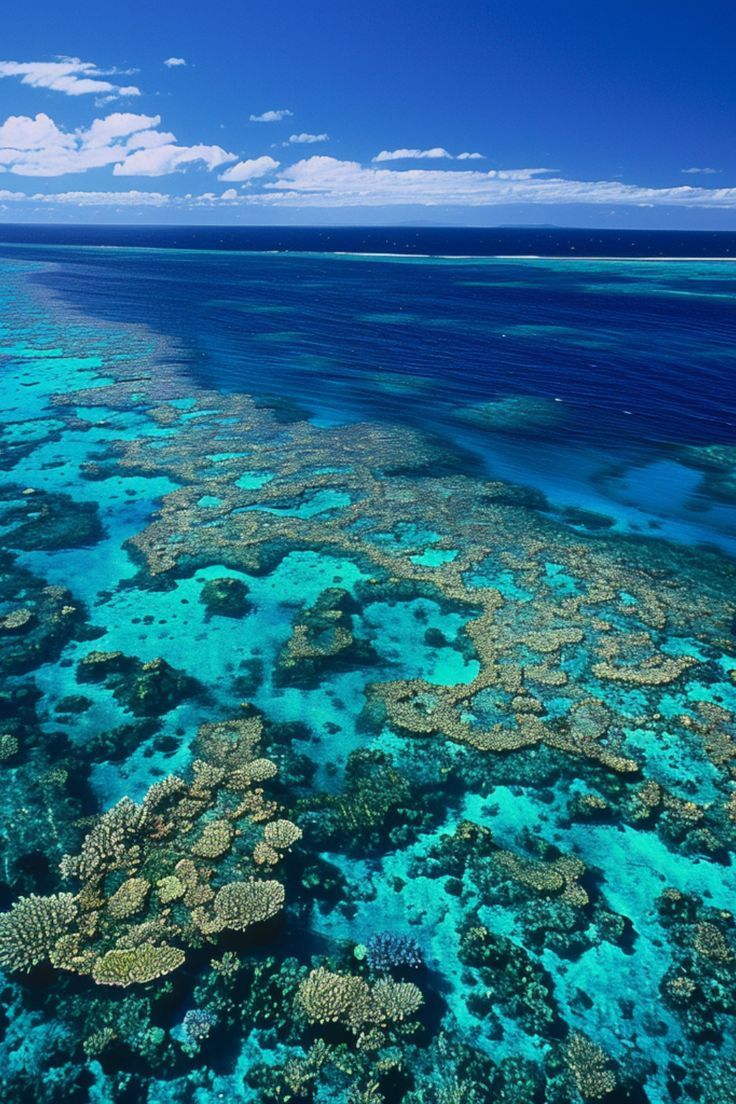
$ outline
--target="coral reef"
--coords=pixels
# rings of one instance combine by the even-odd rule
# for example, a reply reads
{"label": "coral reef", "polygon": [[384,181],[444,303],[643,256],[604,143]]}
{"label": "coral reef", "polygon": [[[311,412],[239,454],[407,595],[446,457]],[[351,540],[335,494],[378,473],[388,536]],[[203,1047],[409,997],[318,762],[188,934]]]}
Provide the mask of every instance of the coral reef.
{"label": "coral reef", "polygon": [[77,669],[77,677],[80,682],[103,682],[126,709],[138,716],[150,717],[157,716],[174,708],[184,700],[198,693],[200,689],[196,679],[181,671],[176,670],[164,659],[160,657],[144,662],[119,652],[92,651],[81,660]]}
{"label": "coral reef", "polygon": [[616,1087],[616,1079],[608,1067],[607,1058],[602,1049],[580,1032],[576,1032],[571,1035],[564,1049],[564,1058],[574,1078],[576,1087],[583,1100],[598,1100],[610,1095]]}
{"label": "coral reef", "polygon": [[423,1003],[423,996],[417,986],[410,982],[397,982],[391,979],[382,979],[371,985],[358,976],[333,972],[323,967],[318,967],[310,972],[300,985],[297,994],[297,1005],[309,1023],[319,1025],[342,1024],[357,1037],[358,1045],[368,1049],[374,1049],[382,1044],[382,1038],[373,1033],[403,1022],[418,1012]]}
{"label": "coral reef", "polygon": [[363,956],[370,969],[380,974],[388,973],[398,969],[405,968],[416,969],[422,965],[424,960],[421,949],[416,939],[410,936],[396,934],[389,932],[381,932],[373,935],[369,938],[365,946]]}
{"label": "coral reef", "polygon": [[77,902],[71,893],[61,893],[56,895],[45,897],[36,896],[22,897],[14,904],[9,912],[0,915],[0,965],[7,969],[27,972],[40,963],[50,959],[58,942],[67,936],[78,915]]}
{"label": "coral reef", "polygon": [[[271,828],[269,843],[277,858],[301,837],[293,822],[275,816],[279,806],[267,800],[247,772],[253,762],[257,778],[265,772],[256,754],[261,734],[260,722],[255,718],[202,726],[198,739],[202,750],[210,759],[195,759],[190,783],[173,774],[150,788],[140,805],[126,798],[101,815],[84,838],[78,853],[62,858],[61,875],[79,883],[78,892],[22,898],[0,917],[0,965],[25,973],[45,960],[59,969],[90,976],[99,985],[145,984],[178,968],[185,962],[187,947],[197,947],[225,929],[242,932],[275,916],[283,907],[286,893],[280,881],[258,879],[258,865],[246,849],[264,840],[266,829]],[[216,868],[196,860],[219,861]],[[237,871],[239,880],[230,880],[228,875]]]}
{"label": "coral reef", "polygon": [[70,640],[90,638],[91,633],[86,625],[86,609],[65,587],[50,585],[19,564],[11,553],[0,549],[0,671],[5,675],[15,675],[33,670],[40,662],[54,660]]}
{"label": "coral reef", "polygon": [[[9,478],[0,500],[0,765],[5,786],[0,831],[0,964],[5,972],[0,1032],[4,1064],[0,1100],[199,1101],[228,1098],[251,1104],[580,1104],[585,1101],[724,1104],[736,1094],[732,1069],[736,950],[732,856],[736,841],[735,565],[713,550],[624,535],[618,520],[581,507],[558,507],[540,491],[489,479],[473,459],[402,424],[316,424],[288,401],[203,390],[181,376],[168,342],[150,329],[64,320],[58,334],[47,315],[61,304],[31,299],[24,278],[8,315],[35,357],[5,356],[0,468]],[[473,399],[449,415],[468,439],[533,449],[571,427],[562,406],[530,395]],[[666,447],[665,454],[703,475],[699,493],[724,506],[732,499],[733,451],[718,443]],[[16,415],[29,402],[39,404],[29,425]],[[262,307],[263,288],[255,281],[247,303]]]}
{"label": "coral reef", "polygon": [[351,612],[355,608],[349,592],[333,586],[322,592],[315,603],[304,612],[294,623],[290,637],[280,657],[276,674],[279,681],[304,686],[316,685],[322,672],[362,666],[376,662],[378,658],[368,642],[357,638],[354,633]]}
{"label": "coral reef", "polygon": [[193,1040],[200,1041],[207,1038],[216,1022],[214,1015],[206,1010],[196,1009],[191,1009],[184,1015],[183,1025],[183,1029],[186,1035]]}
{"label": "coral reef", "polygon": [[209,615],[217,615],[237,618],[242,616],[249,610],[248,595],[248,589],[244,581],[231,577],[223,577],[206,581],[200,594],[200,600],[206,607]]}
{"label": "coral reef", "polygon": [[93,544],[100,540],[103,534],[97,506],[94,502],[73,502],[69,495],[51,493],[31,487],[22,488],[13,484],[4,484],[0,490],[0,504],[11,503],[0,510],[0,526],[9,527],[4,534],[3,540],[10,548],[29,551],[45,550],[49,551]]}
{"label": "coral reef", "polygon": [[565,425],[566,417],[563,409],[551,400],[542,397],[529,395],[507,395],[491,401],[461,407],[454,410],[453,415],[456,419],[490,432],[507,433],[532,436],[547,435]]}

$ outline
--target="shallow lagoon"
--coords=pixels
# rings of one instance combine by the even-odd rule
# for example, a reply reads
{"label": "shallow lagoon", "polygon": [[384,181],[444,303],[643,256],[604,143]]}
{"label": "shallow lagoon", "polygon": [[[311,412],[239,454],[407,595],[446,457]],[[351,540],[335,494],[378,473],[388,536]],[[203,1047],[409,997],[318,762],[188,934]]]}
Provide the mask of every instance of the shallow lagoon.
{"label": "shallow lagoon", "polygon": [[[147,318],[135,284],[141,260],[88,255],[22,259],[8,249],[2,264],[2,456],[0,639],[5,816],[2,832],[5,1099],[132,1101],[273,1100],[422,1103],[734,1100],[734,736],[734,563],[698,541],[731,547],[733,456],[725,384],[730,324],[715,300],[734,292],[726,266],[620,266],[613,286],[610,266],[474,262],[489,289],[464,304],[478,326],[523,344],[480,378],[453,311],[464,302],[468,263],[264,257],[153,259],[162,317]],[[608,412],[591,443],[596,376],[561,420],[532,343],[554,341],[572,365],[604,297],[624,287],[637,309],[591,326],[616,333],[620,361],[632,355],[641,319],[657,317],[664,289],[702,288],[710,312],[656,333],[660,359],[675,363],[690,329],[690,372],[702,371],[697,428],[685,410],[690,383],[660,412],[668,431],[634,435]],[[233,327],[226,302],[236,282],[241,317],[251,302],[293,345],[266,360],[259,332]],[[539,304],[546,294],[576,321],[502,327],[493,311],[529,309],[518,284]],[[212,285],[213,266],[224,291],[174,337],[187,282]],[[398,364],[433,380],[418,404],[391,387]],[[405,268],[434,293],[404,318]],[[345,339],[345,284],[369,328]],[[405,356],[428,308],[436,314],[435,336]],[[118,280],[129,280],[124,308],[111,301]],[[438,387],[441,364],[467,361]],[[334,372],[314,394],[314,375]]]}

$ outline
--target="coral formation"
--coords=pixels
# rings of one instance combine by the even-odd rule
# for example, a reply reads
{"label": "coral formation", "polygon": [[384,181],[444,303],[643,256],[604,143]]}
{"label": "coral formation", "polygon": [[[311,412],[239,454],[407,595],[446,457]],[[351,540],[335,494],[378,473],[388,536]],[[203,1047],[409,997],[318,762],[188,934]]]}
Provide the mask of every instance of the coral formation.
{"label": "coral formation", "polygon": [[374,1028],[383,1029],[402,1022],[415,1014],[421,1008],[424,999],[417,986],[409,982],[399,982],[386,978],[370,984],[358,976],[333,972],[323,967],[318,967],[310,972],[300,985],[297,994],[297,1005],[310,1023],[319,1025],[342,1024],[358,1037],[359,1044],[373,1048],[370,1032]]}
{"label": "coral formation", "polygon": [[191,1009],[186,1012],[183,1022],[183,1029],[186,1035],[193,1040],[200,1041],[207,1038],[216,1022],[216,1019],[212,1013],[206,1010],[198,1009]]}
{"label": "coral formation", "polygon": [[195,678],[173,668],[165,659],[160,657],[144,662],[119,652],[92,651],[79,662],[77,676],[79,682],[103,682],[125,708],[138,716],[148,717],[160,715],[174,708],[184,700],[196,694],[200,688]]}
{"label": "coral formation", "polygon": [[0,510],[0,527],[8,527],[4,534],[4,542],[10,548],[29,551],[45,550],[49,551],[92,544],[100,540],[103,533],[96,502],[73,502],[69,495],[51,493],[31,487],[22,488],[13,484],[5,484],[0,489],[0,503],[11,503]]}
{"label": "coral formation", "polygon": [[[292,822],[277,816],[278,805],[268,802],[247,775],[247,767],[255,758],[261,731],[259,720],[255,719],[204,725],[199,733],[200,746],[211,754],[212,761],[195,760],[190,783],[173,774],[151,787],[140,804],[125,798],[99,817],[82,842],[78,854],[63,857],[61,874],[80,883],[78,892],[20,898],[7,913],[0,914],[0,964],[24,972],[46,960],[60,969],[91,976],[98,985],[139,985],[176,970],[185,960],[185,947],[195,947],[227,928],[240,932],[274,917],[284,907],[285,887],[275,879],[259,880],[258,866],[245,852],[229,854],[242,825],[250,823],[263,843],[267,828],[281,850],[286,850],[302,834]],[[250,864],[251,876],[245,880],[229,880],[229,872],[247,872]],[[219,868],[198,864],[189,857],[219,862]]]}
{"label": "coral formation", "polygon": [[405,967],[415,969],[423,964],[423,955],[419,944],[413,937],[389,932],[382,932],[372,935],[367,941],[363,955],[371,970],[381,974]]}
{"label": "coral formation", "polygon": [[580,1032],[575,1032],[570,1037],[564,1049],[564,1058],[574,1078],[576,1087],[583,1100],[599,1100],[611,1094],[616,1086],[616,1079],[608,1067],[607,1058],[602,1049]]}
{"label": "coral formation", "polygon": [[42,661],[54,661],[68,642],[74,639],[83,639],[90,634],[87,625],[85,608],[66,587],[50,585],[19,564],[12,554],[0,548],[0,671],[5,676],[20,674],[31,670]]}
{"label": "coral formation", "polygon": [[564,411],[551,400],[531,395],[507,395],[491,401],[469,405],[455,409],[452,414],[456,419],[490,432],[508,433],[531,436],[546,435],[564,426],[566,419]]}
{"label": "coral formation", "polygon": [[284,886],[275,880],[259,881],[252,880],[245,882],[232,882],[219,889],[214,899],[214,922],[206,924],[206,931],[228,928],[238,931],[243,931],[254,924],[261,923],[275,916],[283,907],[285,896]]}
{"label": "coral formation", "polygon": [[183,964],[186,954],[180,949],[165,944],[153,945],[144,943],[137,947],[129,949],[114,949],[106,951],[100,958],[96,959],[92,967],[92,976],[97,985],[114,985],[123,987],[150,982],[175,970]]}
{"label": "coral formation", "polygon": [[200,601],[206,606],[208,614],[232,617],[241,617],[246,613],[249,607],[247,598],[249,590],[243,581],[232,577],[223,577],[206,581],[200,594]]}
{"label": "coral formation", "polygon": [[19,898],[8,912],[0,915],[0,964],[6,969],[27,972],[43,961],[49,959],[59,941],[65,937],[77,919],[78,907],[73,895],[69,893],[60,893],[52,896],[42,897],[34,895]]}

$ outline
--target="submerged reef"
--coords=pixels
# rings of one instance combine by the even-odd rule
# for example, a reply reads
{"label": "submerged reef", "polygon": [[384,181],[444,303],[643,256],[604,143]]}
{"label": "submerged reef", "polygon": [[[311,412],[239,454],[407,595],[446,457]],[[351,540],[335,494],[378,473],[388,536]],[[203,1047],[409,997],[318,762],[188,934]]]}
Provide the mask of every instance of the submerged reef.
{"label": "submerged reef", "polygon": [[119,652],[92,651],[81,660],[77,669],[77,678],[80,683],[91,682],[102,682],[126,709],[139,716],[156,716],[171,710],[183,700],[196,694],[201,688],[195,678],[175,669],[164,659],[160,657],[144,662]]}
{"label": "submerged reef", "polygon": [[491,401],[460,407],[453,411],[453,416],[458,420],[492,433],[505,433],[517,436],[542,436],[550,432],[558,431],[564,424],[566,419],[564,410],[552,400],[537,396],[527,395],[507,395]]}
{"label": "submerged reef", "polygon": [[241,580],[230,577],[206,580],[202,588],[200,599],[206,607],[210,615],[215,614],[222,616],[240,617],[249,609],[247,599],[248,589],[245,583]]}
{"label": "submerged reef", "polygon": [[4,530],[4,544],[11,548],[27,551],[50,551],[93,544],[101,539],[103,532],[96,503],[90,502],[75,503],[68,494],[54,494],[32,487],[21,488],[10,483],[0,488],[0,525]]}
{"label": "submerged reef", "polygon": [[[543,494],[464,470],[457,454],[402,425],[312,425],[296,410],[242,394],[207,392],[181,379],[170,349],[142,329],[85,324],[29,293],[24,268],[9,286],[17,333],[6,342],[0,538],[0,758],[5,800],[0,835],[0,965],[4,971],[0,1100],[279,1104],[726,1104],[734,1099],[736,760],[736,566],[712,550],[623,536],[593,512],[554,516]],[[550,402],[507,397],[456,414],[475,428],[538,437],[563,416]],[[715,447],[680,458],[724,487],[733,457]]]}
{"label": "submerged reef", "polygon": [[692,445],[676,450],[675,455],[682,464],[703,474],[701,489],[711,499],[721,503],[733,505],[736,501],[736,446],[723,444],[702,446]]}
{"label": "submerged reef", "polygon": [[49,584],[20,565],[15,557],[7,551],[0,551],[0,672],[6,676],[32,671],[40,662],[47,661],[59,655],[70,640],[95,636],[86,626],[86,610],[67,587]]}

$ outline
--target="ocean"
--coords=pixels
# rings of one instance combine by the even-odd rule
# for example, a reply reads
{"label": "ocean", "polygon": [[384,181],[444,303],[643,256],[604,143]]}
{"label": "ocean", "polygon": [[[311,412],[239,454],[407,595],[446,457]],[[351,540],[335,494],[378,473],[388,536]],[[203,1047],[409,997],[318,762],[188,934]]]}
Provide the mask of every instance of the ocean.
{"label": "ocean", "polygon": [[736,388],[736,234],[495,229],[0,227],[0,761],[6,802],[0,829],[0,965],[4,967],[1,1100],[198,1101],[218,1100],[417,1104],[727,1101],[734,1100],[736,756]]}

